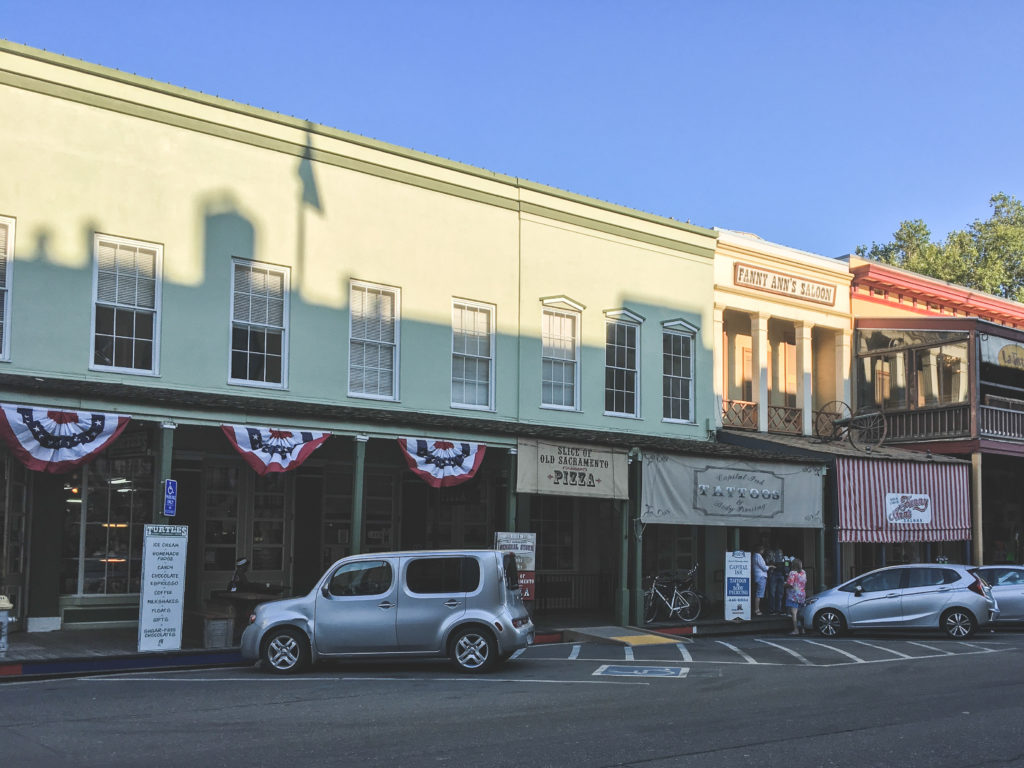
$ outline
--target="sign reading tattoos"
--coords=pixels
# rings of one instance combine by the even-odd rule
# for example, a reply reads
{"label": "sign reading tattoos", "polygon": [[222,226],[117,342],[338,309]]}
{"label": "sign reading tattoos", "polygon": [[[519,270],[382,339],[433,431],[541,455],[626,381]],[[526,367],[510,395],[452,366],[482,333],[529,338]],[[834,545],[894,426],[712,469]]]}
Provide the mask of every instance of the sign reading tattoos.
{"label": "sign reading tattoos", "polygon": [[626,451],[595,446],[534,440],[519,440],[518,445],[517,493],[628,499],[627,468],[628,464]]}

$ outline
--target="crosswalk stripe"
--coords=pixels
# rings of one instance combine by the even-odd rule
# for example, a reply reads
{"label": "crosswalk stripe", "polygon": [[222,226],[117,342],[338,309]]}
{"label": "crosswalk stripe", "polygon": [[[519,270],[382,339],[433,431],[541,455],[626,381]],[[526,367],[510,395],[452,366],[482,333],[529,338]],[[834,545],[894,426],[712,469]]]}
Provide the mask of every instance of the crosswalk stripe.
{"label": "crosswalk stripe", "polygon": [[624,655],[626,661],[633,661],[634,657],[633,648],[627,645],[628,646],[624,646]]}
{"label": "crosswalk stripe", "polygon": [[676,646],[679,652],[685,661],[689,662],[693,661],[692,657],[690,653],[683,643],[678,643]]}
{"label": "crosswalk stripe", "polygon": [[575,644],[572,648],[568,658],[571,660],[574,660],[578,658],[581,649],[581,645]]}
{"label": "crosswalk stripe", "polygon": [[947,650],[938,648],[924,643],[913,641],[908,641],[909,644],[921,647],[934,652],[939,653],[946,655],[955,655],[952,651]]}
{"label": "crosswalk stripe", "polygon": [[724,641],[718,640],[716,642],[732,650],[746,660],[750,664],[758,664],[758,662],[750,656],[740,649],[733,645]]}
{"label": "crosswalk stripe", "polygon": [[755,638],[756,641],[769,645],[790,654],[802,663],[806,665],[813,665],[810,661],[793,649],[789,647],[759,638]]}

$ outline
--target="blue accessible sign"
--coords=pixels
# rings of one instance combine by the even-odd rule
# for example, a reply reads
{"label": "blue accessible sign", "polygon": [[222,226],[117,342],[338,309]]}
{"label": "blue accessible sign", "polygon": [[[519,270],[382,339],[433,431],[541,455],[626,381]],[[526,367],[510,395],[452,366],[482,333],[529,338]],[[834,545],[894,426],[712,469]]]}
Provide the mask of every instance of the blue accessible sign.
{"label": "blue accessible sign", "polygon": [[164,503],[163,514],[170,517],[176,515],[177,487],[177,481],[172,479],[165,479],[164,484]]}

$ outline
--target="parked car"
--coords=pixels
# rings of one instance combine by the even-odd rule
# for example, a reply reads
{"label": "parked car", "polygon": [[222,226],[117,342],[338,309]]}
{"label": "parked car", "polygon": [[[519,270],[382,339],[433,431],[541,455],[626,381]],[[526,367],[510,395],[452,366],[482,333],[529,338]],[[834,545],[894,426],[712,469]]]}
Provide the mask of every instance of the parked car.
{"label": "parked car", "polygon": [[1010,621],[1016,622],[1024,621],[1024,566],[1008,565],[992,565],[990,566],[980,566],[971,570],[983,578],[991,588],[992,594],[999,607],[999,622]]}
{"label": "parked car", "polygon": [[847,630],[870,629],[940,629],[953,639],[964,639],[972,635],[979,626],[995,621],[999,614],[999,609],[988,584],[964,566],[947,564],[907,564],[877,569],[809,598],[802,610],[800,618],[804,628],[816,630],[823,637],[834,637]]}
{"label": "parked car", "polygon": [[265,669],[278,673],[295,672],[324,658],[447,656],[465,672],[483,672],[534,641],[534,627],[522,599],[514,554],[491,550],[444,550],[363,554],[342,559],[330,567],[306,596],[261,603],[253,612],[240,640],[243,659],[260,660]]}

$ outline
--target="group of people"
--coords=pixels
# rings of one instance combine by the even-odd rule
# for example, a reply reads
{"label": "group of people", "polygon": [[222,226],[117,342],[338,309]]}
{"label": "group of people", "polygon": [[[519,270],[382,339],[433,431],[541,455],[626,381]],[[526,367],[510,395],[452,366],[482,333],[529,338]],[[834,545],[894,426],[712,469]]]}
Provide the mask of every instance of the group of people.
{"label": "group of people", "polygon": [[754,594],[754,616],[765,615],[761,608],[761,601],[767,595],[767,612],[771,615],[784,615],[789,612],[793,625],[792,635],[803,634],[805,630],[799,625],[798,614],[806,599],[806,574],[803,569],[802,561],[798,558],[785,556],[779,548],[768,548],[762,545],[754,554],[752,562],[752,577],[755,585]]}

